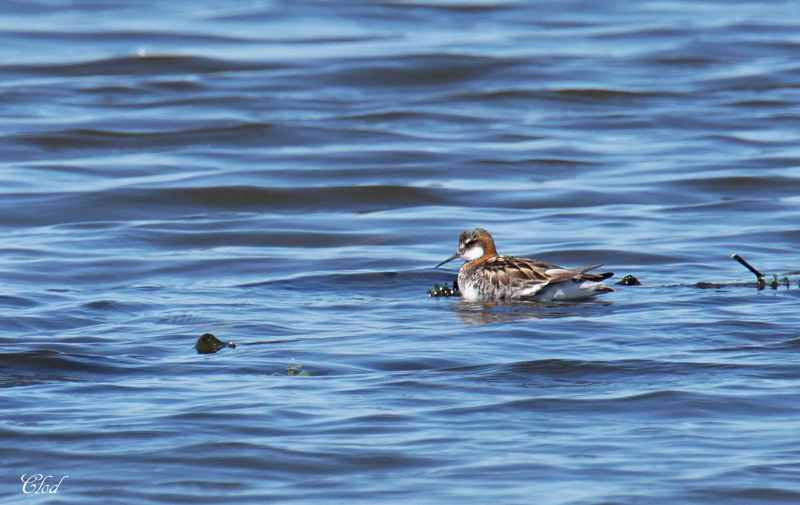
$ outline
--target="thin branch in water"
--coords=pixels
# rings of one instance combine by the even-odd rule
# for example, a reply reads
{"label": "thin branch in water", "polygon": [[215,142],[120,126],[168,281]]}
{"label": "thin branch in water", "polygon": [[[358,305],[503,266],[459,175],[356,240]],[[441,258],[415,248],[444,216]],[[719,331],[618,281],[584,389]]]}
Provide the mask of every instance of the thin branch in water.
{"label": "thin branch in water", "polygon": [[756,275],[759,281],[763,282],[764,274],[760,272],[753,267],[746,261],[737,254],[731,254],[731,258],[742,264],[744,266],[755,275]]}

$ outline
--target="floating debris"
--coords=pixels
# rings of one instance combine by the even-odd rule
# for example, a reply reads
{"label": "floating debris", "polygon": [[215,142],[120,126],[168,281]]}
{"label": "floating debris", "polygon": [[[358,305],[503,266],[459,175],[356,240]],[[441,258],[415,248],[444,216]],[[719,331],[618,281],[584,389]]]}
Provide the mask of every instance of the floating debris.
{"label": "floating debris", "polygon": [[735,260],[744,266],[750,271],[758,278],[759,282],[763,282],[764,275],[753,267],[746,261],[737,254],[735,253],[731,255],[731,258]]}
{"label": "floating debris", "polygon": [[[717,283],[701,281],[694,284],[688,286],[695,287],[701,289],[722,289],[732,287],[746,287],[752,285],[748,283]],[[679,285],[672,285],[675,286],[681,286]]]}
{"label": "floating debris", "polygon": [[[790,281],[787,274],[781,280],[777,274],[773,274],[773,280],[767,281],[764,279],[765,275],[756,269],[745,260],[737,254],[733,253],[730,257],[744,266],[757,277],[757,288],[762,291],[767,285],[773,289],[778,289],[779,286],[784,285],[788,288],[790,287]],[[797,285],[800,287],[800,280]],[[789,274],[798,273],[796,272],[792,272]]]}
{"label": "floating debris", "polygon": [[290,376],[295,376],[293,375],[302,376],[310,376],[310,375],[307,371],[303,370],[304,371],[300,371],[298,370],[304,366],[300,363],[299,365],[289,366],[287,368],[287,375]]}
{"label": "floating debris", "polygon": [[626,275],[626,276],[616,283],[616,285],[635,286],[641,286],[642,284],[637,278],[632,275]]}
{"label": "floating debris", "polygon": [[446,283],[442,286],[435,284],[433,289],[427,291],[428,297],[437,297],[458,296],[461,295],[455,282],[452,288],[448,286],[448,283]]}
{"label": "floating debris", "polygon": [[774,280],[767,282],[763,279],[759,279],[758,285],[758,289],[763,289],[767,286],[769,286],[773,289],[777,289],[781,285],[785,285],[788,289],[790,286],[790,282],[787,276],[779,280],[779,279],[777,274],[773,274]]}
{"label": "floating debris", "polygon": [[206,333],[199,337],[195,346],[198,354],[206,354],[215,353],[219,350],[226,347],[235,348],[236,346],[235,342],[230,342],[226,343],[219,340],[212,333]]}

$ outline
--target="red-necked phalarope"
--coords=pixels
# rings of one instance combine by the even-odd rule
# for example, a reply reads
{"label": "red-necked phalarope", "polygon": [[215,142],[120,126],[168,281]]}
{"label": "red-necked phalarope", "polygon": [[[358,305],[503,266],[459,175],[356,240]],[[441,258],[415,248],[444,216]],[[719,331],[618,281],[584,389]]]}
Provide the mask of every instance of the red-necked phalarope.
{"label": "red-necked phalarope", "polygon": [[574,269],[567,269],[532,259],[498,255],[492,237],[486,230],[479,228],[461,233],[456,254],[434,267],[436,268],[458,257],[466,261],[459,270],[458,279],[458,286],[463,298],[467,300],[518,299],[532,299],[536,301],[567,300],[587,298],[600,293],[615,291],[603,285],[601,281],[612,276],[612,272],[597,274],[586,273],[601,266],[597,265]]}

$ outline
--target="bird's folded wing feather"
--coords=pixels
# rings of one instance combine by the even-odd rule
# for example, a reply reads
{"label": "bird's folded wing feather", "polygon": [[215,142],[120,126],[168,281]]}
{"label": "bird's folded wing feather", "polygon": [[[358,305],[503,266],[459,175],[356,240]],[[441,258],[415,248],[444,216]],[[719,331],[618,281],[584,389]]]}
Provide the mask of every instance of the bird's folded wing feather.
{"label": "bird's folded wing feather", "polygon": [[[550,277],[550,283],[556,283],[571,279],[584,279],[583,274],[592,270],[599,268],[603,264],[598,264],[590,266],[573,269],[567,269],[559,268],[546,270],[544,273]],[[590,273],[590,277],[594,277],[594,275]]]}
{"label": "bird's folded wing feather", "polygon": [[490,284],[500,289],[505,288],[524,289],[528,288],[541,287],[550,283],[567,279],[559,272],[571,272],[572,278],[582,272],[572,272],[555,265],[548,264],[537,260],[498,256],[485,261],[483,273]]}

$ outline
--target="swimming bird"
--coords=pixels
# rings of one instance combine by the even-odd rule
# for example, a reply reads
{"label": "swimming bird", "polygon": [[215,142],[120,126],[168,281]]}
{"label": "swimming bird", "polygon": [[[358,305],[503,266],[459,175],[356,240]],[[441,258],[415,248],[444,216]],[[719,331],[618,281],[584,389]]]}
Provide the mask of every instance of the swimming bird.
{"label": "swimming bird", "polygon": [[438,264],[436,268],[456,258],[462,258],[465,262],[460,268],[457,280],[459,289],[463,298],[472,301],[476,300],[521,299],[541,301],[584,299],[600,293],[615,291],[600,282],[614,275],[610,272],[598,274],[586,273],[601,266],[600,264],[574,269],[568,269],[536,260],[511,256],[498,255],[492,236],[485,229],[477,228],[460,234],[457,252],[444,261]]}

